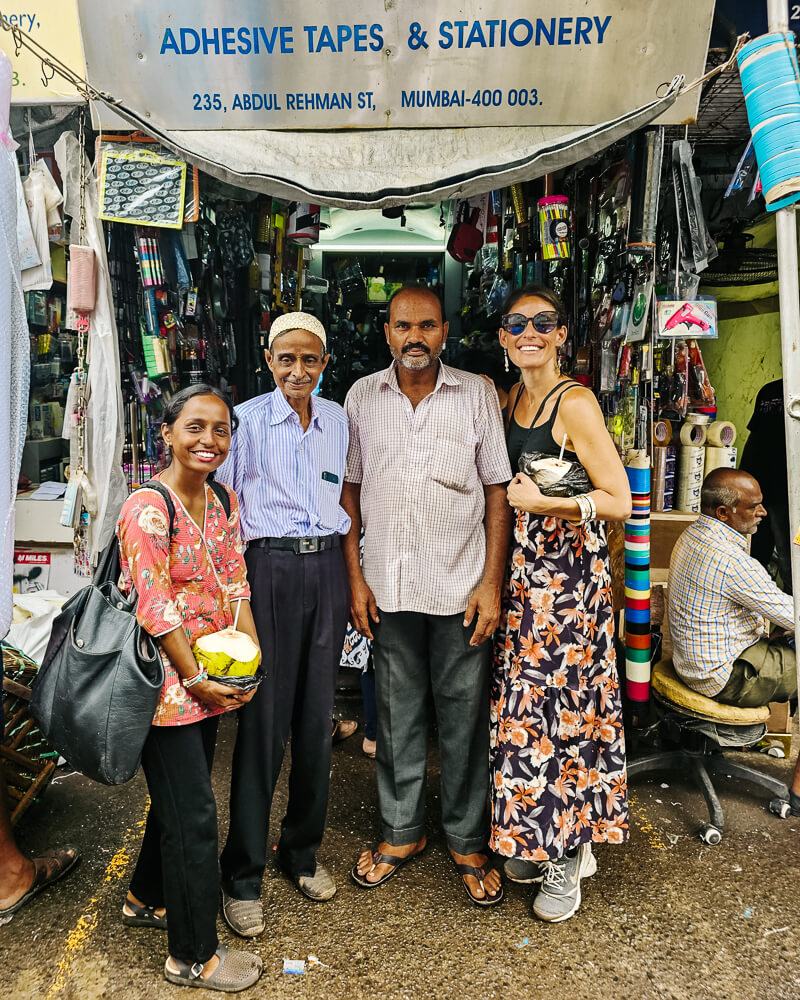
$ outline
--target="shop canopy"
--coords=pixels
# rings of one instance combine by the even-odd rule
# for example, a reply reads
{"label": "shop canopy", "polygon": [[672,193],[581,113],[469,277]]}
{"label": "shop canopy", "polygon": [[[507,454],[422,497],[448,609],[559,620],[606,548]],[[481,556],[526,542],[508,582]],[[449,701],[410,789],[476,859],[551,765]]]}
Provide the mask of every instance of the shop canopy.
{"label": "shop canopy", "polygon": [[502,188],[560,170],[597,153],[663,115],[677,99],[684,79],[676,76],[662,97],[605,123],[579,127],[537,126],[320,131],[248,130],[170,130],[158,126],[121,102],[108,106],[134,128],[142,130],[207,173],[227,183],[277,197],[350,209],[390,207],[414,202],[463,198],[494,188]]}

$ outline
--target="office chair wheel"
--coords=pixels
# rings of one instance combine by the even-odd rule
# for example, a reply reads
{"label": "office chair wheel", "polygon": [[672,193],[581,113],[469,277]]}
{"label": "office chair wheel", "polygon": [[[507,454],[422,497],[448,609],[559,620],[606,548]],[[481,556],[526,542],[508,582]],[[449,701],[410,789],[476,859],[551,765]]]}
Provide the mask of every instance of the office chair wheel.
{"label": "office chair wheel", "polygon": [[791,807],[789,801],[781,798],[773,798],[769,804],[769,810],[780,818],[784,819],[788,818],[791,813]]}
{"label": "office chair wheel", "polygon": [[721,842],[722,836],[722,831],[712,824],[708,823],[702,826],[698,832],[700,839],[709,846],[716,846]]}

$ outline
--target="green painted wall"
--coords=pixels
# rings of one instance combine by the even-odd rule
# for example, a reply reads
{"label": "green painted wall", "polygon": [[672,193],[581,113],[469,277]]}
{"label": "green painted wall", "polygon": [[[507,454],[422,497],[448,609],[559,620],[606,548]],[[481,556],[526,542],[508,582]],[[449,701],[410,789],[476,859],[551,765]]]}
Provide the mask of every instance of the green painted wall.
{"label": "green painted wall", "polygon": [[699,341],[711,384],[716,392],[718,418],[732,421],[739,431],[736,444],[740,454],[747,437],[747,424],[751,416],[756,395],[762,385],[782,376],[779,312],[777,297],[749,302],[719,302],[719,339],[712,341]]}

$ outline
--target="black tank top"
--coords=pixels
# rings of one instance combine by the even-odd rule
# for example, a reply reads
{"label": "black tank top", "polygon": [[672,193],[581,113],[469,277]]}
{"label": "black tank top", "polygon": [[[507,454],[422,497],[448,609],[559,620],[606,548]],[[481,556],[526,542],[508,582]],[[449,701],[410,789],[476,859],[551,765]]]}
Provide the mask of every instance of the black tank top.
{"label": "black tank top", "polygon": [[[572,380],[565,382],[559,382],[545,396],[529,428],[522,427],[513,417],[524,389],[518,391],[510,417],[507,438],[507,448],[512,469],[517,471],[520,457],[523,452],[537,452],[547,455],[558,456],[561,447],[553,440],[553,427],[562,398],[571,387],[581,384]],[[557,390],[562,390],[557,397],[549,418],[540,425],[535,426],[548,400]],[[568,449],[564,449],[564,460],[577,461],[577,453]]]}

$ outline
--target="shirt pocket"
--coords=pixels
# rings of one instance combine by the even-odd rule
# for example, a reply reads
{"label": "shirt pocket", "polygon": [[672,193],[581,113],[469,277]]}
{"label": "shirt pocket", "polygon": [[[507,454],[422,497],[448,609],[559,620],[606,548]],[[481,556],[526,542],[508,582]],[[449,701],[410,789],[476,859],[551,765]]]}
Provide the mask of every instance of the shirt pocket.
{"label": "shirt pocket", "polygon": [[319,494],[319,526],[327,532],[334,533],[338,530],[339,518],[340,484],[330,482],[326,480],[321,480]]}
{"label": "shirt pocket", "polygon": [[471,434],[460,438],[449,435],[442,435],[433,450],[430,467],[433,482],[446,489],[463,494],[472,494],[478,486],[475,453],[475,445]]}

